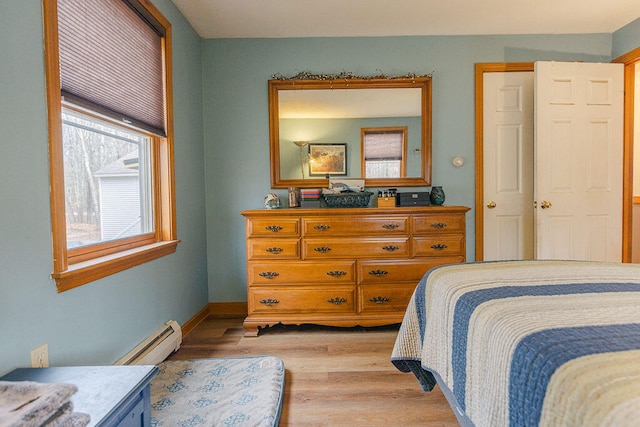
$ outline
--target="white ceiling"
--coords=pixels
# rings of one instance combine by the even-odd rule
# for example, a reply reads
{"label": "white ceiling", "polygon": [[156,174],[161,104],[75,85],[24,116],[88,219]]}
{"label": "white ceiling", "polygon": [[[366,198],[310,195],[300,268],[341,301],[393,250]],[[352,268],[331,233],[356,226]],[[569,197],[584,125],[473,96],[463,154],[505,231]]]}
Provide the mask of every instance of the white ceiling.
{"label": "white ceiling", "polygon": [[202,38],[276,38],[299,37],[441,35],[522,34],[556,34],[611,33],[640,17],[640,0],[172,0]]}

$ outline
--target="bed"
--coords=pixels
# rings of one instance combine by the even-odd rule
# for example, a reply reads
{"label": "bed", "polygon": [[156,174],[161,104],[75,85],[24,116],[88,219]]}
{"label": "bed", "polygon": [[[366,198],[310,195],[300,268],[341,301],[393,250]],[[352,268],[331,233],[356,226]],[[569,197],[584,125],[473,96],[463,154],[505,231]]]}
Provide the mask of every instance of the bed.
{"label": "bed", "polygon": [[463,426],[539,426],[638,425],[640,417],[640,265],[569,261],[509,261],[451,265],[435,268],[428,272],[418,285],[409,304],[392,353],[392,362],[400,371],[413,373],[424,390],[431,391],[438,383]]}

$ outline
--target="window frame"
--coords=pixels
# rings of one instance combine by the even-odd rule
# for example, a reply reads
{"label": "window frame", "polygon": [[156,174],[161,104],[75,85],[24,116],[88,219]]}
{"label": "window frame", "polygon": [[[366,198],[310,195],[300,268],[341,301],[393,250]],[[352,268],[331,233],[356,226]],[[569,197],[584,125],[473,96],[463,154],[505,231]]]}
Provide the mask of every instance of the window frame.
{"label": "window frame", "polygon": [[377,127],[361,128],[361,177],[367,179],[380,179],[375,177],[367,177],[366,172],[367,160],[365,156],[366,138],[368,134],[372,134],[389,133],[401,135],[402,140],[401,143],[400,172],[400,177],[391,177],[394,178],[406,178],[407,168],[407,157],[408,135],[408,126],[388,126],[386,127]]}
{"label": "window frame", "polygon": [[[48,114],[50,187],[50,197],[52,232],[53,271],[51,275],[59,292],[68,290],[175,252],[178,244],[176,225],[174,157],[173,142],[173,121],[171,25],[157,9],[147,0],[131,0],[155,18],[165,30],[161,48],[163,52],[166,129],[166,136],[163,137],[145,132],[151,139],[153,204],[154,212],[154,232],[70,250],[67,248],[66,231],[64,169],[62,130],[62,111],[63,101],[61,95],[58,38],[57,0],[43,0],[45,57],[45,73]],[[90,111],[79,109],[83,114],[92,115]],[[100,120],[110,120],[100,115]],[[116,125],[127,127],[121,122]],[[65,108],[75,108],[65,104]]]}

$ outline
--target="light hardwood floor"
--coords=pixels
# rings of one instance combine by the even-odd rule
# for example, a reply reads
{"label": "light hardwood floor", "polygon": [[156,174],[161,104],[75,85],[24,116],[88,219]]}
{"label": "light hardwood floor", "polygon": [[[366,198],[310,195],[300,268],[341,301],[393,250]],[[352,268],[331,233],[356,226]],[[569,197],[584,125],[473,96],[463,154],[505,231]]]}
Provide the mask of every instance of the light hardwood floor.
{"label": "light hardwood floor", "polygon": [[280,426],[458,426],[456,418],[439,388],[429,393],[423,392],[412,374],[401,373],[389,362],[398,327],[394,326],[373,328],[334,328],[315,326],[277,326],[264,331],[257,338],[244,338],[241,318],[220,318],[208,317],[184,338],[180,350],[172,355],[170,359],[183,359],[269,355],[277,356],[284,361],[286,382]]}

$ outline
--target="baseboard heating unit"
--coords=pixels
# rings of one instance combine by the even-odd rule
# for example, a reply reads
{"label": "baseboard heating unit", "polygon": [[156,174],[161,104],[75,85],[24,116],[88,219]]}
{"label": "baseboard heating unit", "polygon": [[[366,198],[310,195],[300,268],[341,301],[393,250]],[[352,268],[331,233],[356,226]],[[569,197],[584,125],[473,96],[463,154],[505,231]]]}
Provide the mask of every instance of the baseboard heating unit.
{"label": "baseboard heating unit", "polygon": [[155,331],[146,339],[114,364],[119,365],[155,365],[163,361],[173,352],[179,349],[182,341],[182,334],[180,325],[175,320],[170,320]]}

